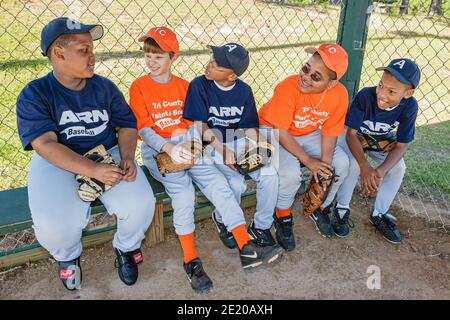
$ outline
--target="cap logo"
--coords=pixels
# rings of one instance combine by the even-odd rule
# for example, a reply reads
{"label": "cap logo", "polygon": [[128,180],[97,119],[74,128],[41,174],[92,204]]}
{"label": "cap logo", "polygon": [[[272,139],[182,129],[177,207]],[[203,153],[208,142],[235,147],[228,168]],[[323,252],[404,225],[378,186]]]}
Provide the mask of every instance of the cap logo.
{"label": "cap logo", "polygon": [[157,28],[156,30],[161,36],[165,36],[166,35],[166,31],[163,29]]}
{"label": "cap logo", "polygon": [[66,24],[68,29],[70,30],[81,29],[81,25],[79,21],[72,19],[68,18]]}
{"label": "cap logo", "polygon": [[336,48],[335,47],[331,47],[327,50],[332,54],[335,54],[336,52]]}
{"label": "cap logo", "polygon": [[397,62],[392,65],[398,65],[400,69],[403,69],[404,65],[406,61],[405,60],[401,60]]}
{"label": "cap logo", "polygon": [[233,50],[237,48],[237,46],[235,45],[224,45],[228,48],[228,52],[232,52]]}

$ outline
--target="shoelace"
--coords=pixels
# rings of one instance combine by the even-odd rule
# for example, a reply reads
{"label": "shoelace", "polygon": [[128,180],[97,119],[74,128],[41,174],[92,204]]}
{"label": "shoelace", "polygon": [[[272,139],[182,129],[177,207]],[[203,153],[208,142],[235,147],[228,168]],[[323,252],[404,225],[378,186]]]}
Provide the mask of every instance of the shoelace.
{"label": "shoelace", "polygon": [[377,230],[383,231],[387,230],[390,231],[394,231],[395,229],[395,224],[385,215],[381,215],[381,219],[379,221],[376,226],[377,228]]}
{"label": "shoelace", "polygon": [[134,259],[130,253],[123,253],[118,257],[116,257],[115,264],[115,268],[118,268],[119,266],[119,259],[121,260],[121,264],[124,265],[131,265],[135,262]]}
{"label": "shoelace", "polygon": [[354,228],[354,224],[353,220],[349,217],[349,212],[348,212],[341,218],[339,214],[339,212],[336,216],[339,224],[348,224],[350,228]]}
{"label": "shoelace", "polygon": [[198,277],[203,277],[205,273],[204,272],[203,268],[202,268],[200,263],[196,264],[192,267],[192,268],[190,276],[196,275]]}

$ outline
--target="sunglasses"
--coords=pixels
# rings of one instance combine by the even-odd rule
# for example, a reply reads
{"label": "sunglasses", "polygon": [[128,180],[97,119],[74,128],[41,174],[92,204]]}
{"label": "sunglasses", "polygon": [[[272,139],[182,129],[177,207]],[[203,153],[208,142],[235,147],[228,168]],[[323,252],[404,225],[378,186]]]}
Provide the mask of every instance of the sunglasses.
{"label": "sunglasses", "polygon": [[310,73],[311,69],[311,67],[307,65],[304,65],[301,69],[302,72],[307,75],[310,74],[310,75],[311,80],[315,82],[319,82],[322,81],[322,77],[317,73],[316,72],[311,74]]}

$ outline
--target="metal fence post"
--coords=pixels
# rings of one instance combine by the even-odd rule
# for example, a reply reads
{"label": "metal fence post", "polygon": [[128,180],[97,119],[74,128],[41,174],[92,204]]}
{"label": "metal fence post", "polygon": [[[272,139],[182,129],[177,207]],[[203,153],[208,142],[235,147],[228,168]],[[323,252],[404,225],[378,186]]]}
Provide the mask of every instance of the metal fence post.
{"label": "metal fence post", "polygon": [[343,6],[341,11],[337,39],[337,43],[344,47],[347,50],[349,58],[349,64],[347,72],[340,81],[345,85],[348,90],[350,101],[358,91],[362,68],[366,41],[368,30],[368,23],[370,15],[372,11],[372,0],[343,0]]}

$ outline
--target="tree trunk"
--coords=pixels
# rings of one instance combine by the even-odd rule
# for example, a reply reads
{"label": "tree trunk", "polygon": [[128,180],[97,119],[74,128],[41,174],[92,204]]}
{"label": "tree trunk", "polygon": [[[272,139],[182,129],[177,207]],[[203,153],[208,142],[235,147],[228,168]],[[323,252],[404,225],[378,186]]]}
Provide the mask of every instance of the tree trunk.
{"label": "tree trunk", "polygon": [[400,15],[403,15],[408,14],[409,0],[402,0],[400,10]]}

